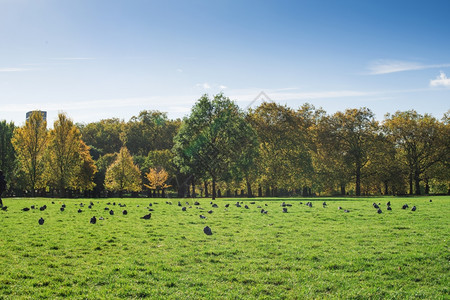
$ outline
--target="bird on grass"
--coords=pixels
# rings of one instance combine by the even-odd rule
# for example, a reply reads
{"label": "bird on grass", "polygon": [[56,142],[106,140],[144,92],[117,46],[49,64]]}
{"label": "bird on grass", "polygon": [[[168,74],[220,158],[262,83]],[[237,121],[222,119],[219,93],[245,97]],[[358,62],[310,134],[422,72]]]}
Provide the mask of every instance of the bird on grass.
{"label": "bird on grass", "polygon": [[390,205],[389,207],[388,205],[387,210],[392,211],[392,209]]}
{"label": "bird on grass", "polygon": [[203,231],[205,231],[203,232],[207,235],[212,235],[212,231],[210,227],[206,226]]}
{"label": "bird on grass", "polygon": [[288,212],[286,207],[283,207],[283,213],[287,213]]}
{"label": "bird on grass", "polygon": [[201,219],[206,219],[208,217],[201,215],[200,216]]}
{"label": "bird on grass", "polygon": [[410,207],[406,204],[405,203],[402,207],[402,209],[406,209]]}
{"label": "bird on grass", "polygon": [[27,207],[26,207],[21,210],[23,211],[29,211],[31,209]]}
{"label": "bird on grass", "polygon": [[387,201],[387,206],[390,207],[391,205],[390,200],[388,203]]}
{"label": "bird on grass", "polygon": [[243,206],[246,208],[244,209],[249,209],[249,206],[247,205]]}
{"label": "bird on grass", "polygon": [[43,211],[48,207],[45,205],[39,208],[41,212],[42,211]]}
{"label": "bird on grass", "polygon": [[78,213],[81,213],[83,211],[80,209],[78,209]]}
{"label": "bird on grass", "polygon": [[123,212],[123,215],[127,215],[128,214],[127,210],[123,210],[122,214]]}
{"label": "bird on grass", "polygon": [[146,215],[145,214],[142,218],[141,216],[141,219],[150,219],[151,217],[151,213],[150,213]]}
{"label": "bird on grass", "polygon": [[2,206],[1,209],[3,211],[7,211],[8,206],[7,208],[7,206]]}
{"label": "bird on grass", "polygon": [[211,214],[213,213],[213,210],[209,210],[208,213]]}
{"label": "bird on grass", "polygon": [[414,211],[416,211],[416,206],[413,206],[411,210]]}
{"label": "bird on grass", "polygon": [[380,214],[382,213],[382,210],[379,208],[378,207],[377,213]]}
{"label": "bird on grass", "polygon": [[186,211],[186,207],[182,207],[182,211]]}
{"label": "bird on grass", "polygon": [[97,220],[95,216],[94,216],[90,219],[90,223],[92,224],[96,224]]}
{"label": "bird on grass", "polygon": [[63,207],[61,207],[60,210],[62,212],[66,209]]}
{"label": "bird on grass", "polygon": [[227,208],[228,208],[230,204],[228,203],[224,206]]}
{"label": "bird on grass", "polygon": [[109,213],[110,215],[114,215],[114,211],[112,210],[110,210]]}
{"label": "bird on grass", "polygon": [[43,225],[44,223],[44,219],[41,217],[38,221],[39,225]]}

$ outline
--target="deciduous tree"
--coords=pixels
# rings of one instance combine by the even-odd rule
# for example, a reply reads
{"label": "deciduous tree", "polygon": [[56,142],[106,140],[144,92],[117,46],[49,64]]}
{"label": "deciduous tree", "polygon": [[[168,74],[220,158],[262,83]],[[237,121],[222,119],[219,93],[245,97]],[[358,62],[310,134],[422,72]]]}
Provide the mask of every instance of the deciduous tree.
{"label": "deciduous tree", "polygon": [[124,145],[120,150],[114,163],[107,168],[105,179],[105,187],[109,190],[114,191],[118,191],[121,197],[124,191],[138,192],[142,190],[141,183],[141,173],[138,166],[133,163],[133,160],[131,155],[127,148]]}

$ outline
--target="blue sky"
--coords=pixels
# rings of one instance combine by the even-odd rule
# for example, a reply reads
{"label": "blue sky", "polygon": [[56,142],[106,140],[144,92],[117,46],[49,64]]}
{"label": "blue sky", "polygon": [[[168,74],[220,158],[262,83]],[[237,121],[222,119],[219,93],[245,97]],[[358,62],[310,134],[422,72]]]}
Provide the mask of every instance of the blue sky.
{"label": "blue sky", "polygon": [[143,109],[166,111],[170,118],[184,117],[198,98],[205,93],[212,95],[221,91],[245,109],[262,90],[274,101],[296,108],[306,102],[332,113],[348,108],[369,107],[381,121],[385,113],[411,109],[440,118],[450,107],[450,27],[447,20],[450,9],[450,1],[321,0],[301,1],[205,1],[76,0],[71,1],[47,0],[0,0],[0,120],[14,121],[18,126],[23,124],[26,111],[36,109],[46,110],[51,124],[59,111],[64,111],[76,122],[86,123],[114,117],[128,119]]}

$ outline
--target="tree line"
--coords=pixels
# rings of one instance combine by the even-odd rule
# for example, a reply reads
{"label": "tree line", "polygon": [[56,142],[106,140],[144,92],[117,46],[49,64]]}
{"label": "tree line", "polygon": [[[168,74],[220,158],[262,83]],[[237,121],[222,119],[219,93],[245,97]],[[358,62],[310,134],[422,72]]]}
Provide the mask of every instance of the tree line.
{"label": "tree line", "polygon": [[450,112],[446,112],[440,120],[428,114],[422,115],[413,110],[387,114],[380,123],[368,108],[350,109],[330,114],[307,103],[296,109],[272,102],[264,102],[255,108],[244,111],[222,93],[211,97],[204,95],[192,107],[190,115],[182,119],[170,120],[164,112],[146,110],[126,121],[114,118],[86,124],[77,124],[61,112],[50,130],[39,112],[34,112],[22,127],[4,121],[0,122],[0,168],[6,175],[9,195],[46,195],[100,197],[128,195],[158,197],[174,196],[181,197],[266,196],[357,195],[449,193],[450,189]]}

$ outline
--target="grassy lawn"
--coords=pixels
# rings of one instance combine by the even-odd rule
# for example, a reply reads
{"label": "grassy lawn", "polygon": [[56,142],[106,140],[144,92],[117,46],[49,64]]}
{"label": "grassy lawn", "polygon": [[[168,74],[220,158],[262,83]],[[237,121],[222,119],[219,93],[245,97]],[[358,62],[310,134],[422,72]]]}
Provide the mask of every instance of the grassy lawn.
{"label": "grassy lawn", "polygon": [[[287,299],[320,298],[386,299],[395,298],[449,299],[450,224],[450,196],[434,197],[377,198],[243,199],[242,207],[235,207],[236,199],[216,199],[218,208],[212,208],[209,199],[197,199],[201,205],[195,206],[192,199],[181,200],[186,212],[178,206],[178,199],[171,199],[172,205],[166,204],[166,199],[3,199],[8,211],[0,211],[0,299],[73,298],[77,299],[150,298],[198,299],[247,298]],[[150,202],[153,210],[151,220],[141,219],[148,211]],[[212,229],[213,235],[205,235],[202,230],[206,225]],[[373,202],[379,203],[383,212],[379,214],[372,206]],[[284,214],[281,205],[283,201],[291,205]],[[386,201],[391,201],[392,211],[386,211]],[[89,224],[92,216],[97,216],[97,224]],[[38,209],[21,211],[34,204]],[[267,210],[269,214],[261,214],[259,206]],[[37,223],[40,217],[46,221],[42,226]],[[38,210],[44,203],[48,208],[44,211]],[[92,209],[87,208],[91,200],[95,203]],[[306,201],[312,201],[312,208],[305,205]],[[115,211],[111,216],[105,206]],[[60,208],[64,202],[66,209],[61,213]],[[406,202],[410,209],[401,209]],[[79,214],[80,202],[85,204]],[[327,208],[322,207],[323,200],[327,202]],[[410,211],[414,204],[418,211]],[[117,203],[127,204],[122,209]],[[128,211],[127,215],[121,214],[124,209]],[[201,220],[200,213],[208,218]]]}

